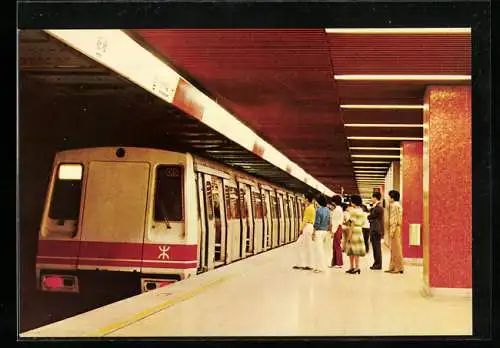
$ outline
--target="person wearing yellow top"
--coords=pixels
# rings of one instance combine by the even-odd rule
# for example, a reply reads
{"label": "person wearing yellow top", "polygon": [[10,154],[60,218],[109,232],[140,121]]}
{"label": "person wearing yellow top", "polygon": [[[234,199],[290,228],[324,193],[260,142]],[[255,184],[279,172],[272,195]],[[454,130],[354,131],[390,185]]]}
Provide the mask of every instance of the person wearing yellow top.
{"label": "person wearing yellow top", "polygon": [[314,197],[311,193],[307,193],[306,197],[308,204],[304,211],[302,221],[300,225],[299,238],[297,239],[298,255],[298,265],[292,267],[295,269],[312,270],[311,263],[312,250],[313,244],[312,237],[314,230],[313,225],[314,227],[315,217],[316,211],[314,203]]}

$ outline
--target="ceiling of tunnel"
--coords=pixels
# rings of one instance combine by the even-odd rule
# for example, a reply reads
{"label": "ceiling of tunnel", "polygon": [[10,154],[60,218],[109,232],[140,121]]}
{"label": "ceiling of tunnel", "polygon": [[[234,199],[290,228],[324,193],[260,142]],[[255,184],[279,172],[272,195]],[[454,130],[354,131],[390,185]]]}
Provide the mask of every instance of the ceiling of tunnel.
{"label": "ceiling of tunnel", "polygon": [[[341,104],[375,104],[422,105],[426,85],[440,83],[464,83],[464,81],[439,81],[431,77],[418,81],[405,80],[391,81],[341,80],[333,76],[359,74],[470,75],[471,47],[470,34],[379,34],[329,33],[322,29],[171,30],[137,30],[135,36],[149,49],[164,57],[173,66],[183,72],[194,82],[200,85],[220,103],[315,177],[336,192],[354,193],[358,191],[353,160],[370,159],[356,157],[366,155],[400,155],[398,150],[355,149],[361,147],[400,147],[400,137],[423,138],[423,109],[343,109]],[[359,137],[395,137],[395,140],[349,139]],[[390,167],[390,163],[369,163],[362,166]],[[374,123],[384,124],[386,127],[366,127]],[[391,124],[405,124],[405,127],[395,127]],[[350,127],[352,123],[366,126]],[[395,159],[380,158],[387,162]]]}
{"label": "ceiling of tunnel", "polygon": [[[20,95],[21,125],[44,126],[47,133],[51,133],[56,148],[60,150],[91,146],[128,146],[153,147],[194,153],[235,167],[287,188],[303,192],[310,189],[307,185],[237,144],[211,129],[172,105],[168,104],[55,39],[38,30],[22,30],[20,34],[19,59],[20,75]],[[46,108],[38,116],[46,119],[29,122],[23,118],[23,110],[33,106]],[[20,127],[20,136],[33,135],[36,129],[27,130]]]}
{"label": "ceiling of tunnel", "polygon": [[347,192],[355,189],[355,183],[347,147],[343,124],[338,107],[338,91],[332,80],[332,68],[324,29],[281,30],[277,29],[223,30],[189,30],[137,30],[140,36],[148,46],[164,56],[175,68],[185,72],[207,90],[218,102],[288,157],[335,192],[340,192],[342,184]]}
{"label": "ceiling of tunnel", "polygon": [[[150,29],[126,31],[140,44],[172,66],[178,73],[225,108],[297,164],[335,192],[356,193],[358,189],[356,167],[380,167],[385,172],[395,158],[379,158],[383,163],[357,163],[358,161],[372,162],[373,158],[360,156],[399,156],[400,137],[419,138],[423,136],[423,109],[355,109],[346,107],[353,104],[374,105],[422,105],[426,86],[430,84],[470,83],[470,81],[442,81],[430,76],[420,80],[349,80],[337,76],[354,74],[471,75],[471,33],[436,34],[422,33],[391,34],[387,33],[355,33],[329,32],[322,29]],[[165,114],[172,123],[165,126],[157,137],[162,144],[168,138],[172,146],[181,144],[204,155],[230,163],[253,163],[246,170],[275,181],[280,180],[288,185],[305,186],[297,180],[178,110],[143,91],[129,82],[39,31],[23,31],[20,37],[20,64],[22,76],[49,86],[59,96],[107,96],[126,101],[140,100],[143,105],[142,117],[150,120],[150,126]],[[392,140],[354,139],[350,137],[396,137]]]}

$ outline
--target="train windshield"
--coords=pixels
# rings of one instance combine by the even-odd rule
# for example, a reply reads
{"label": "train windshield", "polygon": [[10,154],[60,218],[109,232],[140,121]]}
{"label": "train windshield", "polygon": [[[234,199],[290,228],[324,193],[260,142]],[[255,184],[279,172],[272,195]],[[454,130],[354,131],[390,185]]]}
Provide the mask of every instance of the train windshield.
{"label": "train windshield", "polygon": [[58,170],[54,185],[49,213],[49,217],[54,220],[77,220],[79,215],[82,189],[82,180],[83,166],[80,164],[60,164]]}
{"label": "train windshield", "polygon": [[183,168],[180,166],[173,166],[161,165],[157,167],[156,174],[156,186],[154,212],[154,217],[155,221],[183,221],[182,196],[182,178]]}

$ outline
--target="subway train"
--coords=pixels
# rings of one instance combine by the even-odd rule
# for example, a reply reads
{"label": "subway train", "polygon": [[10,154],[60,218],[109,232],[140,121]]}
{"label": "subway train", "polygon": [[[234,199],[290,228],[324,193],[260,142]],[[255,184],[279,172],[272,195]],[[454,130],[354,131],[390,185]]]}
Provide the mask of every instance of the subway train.
{"label": "subway train", "polygon": [[156,149],[128,147],[100,147],[69,150],[56,153],[46,196],[39,234],[36,264],[37,287],[39,291],[82,293],[94,276],[108,283],[125,279],[127,286],[134,287],[139,294],[280,246],[296,240],[305,200],[302,194],[287,190],[224,165],[190,154]]}

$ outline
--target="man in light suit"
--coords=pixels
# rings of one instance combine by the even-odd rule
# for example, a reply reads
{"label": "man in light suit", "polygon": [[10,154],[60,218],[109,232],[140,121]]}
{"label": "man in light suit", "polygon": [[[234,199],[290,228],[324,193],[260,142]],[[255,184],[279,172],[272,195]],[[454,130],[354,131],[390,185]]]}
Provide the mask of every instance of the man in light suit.
{"label": "man in light suit", "polygon": [[374,259],[374,262],[370,269],[375,270],[382,270],[382,264],[381,241],[384,235],[384,210],[380,202],[381,196],[380,192],[374,192],[371,199],[373,204],[373,208],[372,208],[368,217],[370,224],[370,238],[371,240]]}

